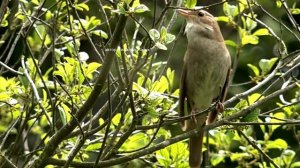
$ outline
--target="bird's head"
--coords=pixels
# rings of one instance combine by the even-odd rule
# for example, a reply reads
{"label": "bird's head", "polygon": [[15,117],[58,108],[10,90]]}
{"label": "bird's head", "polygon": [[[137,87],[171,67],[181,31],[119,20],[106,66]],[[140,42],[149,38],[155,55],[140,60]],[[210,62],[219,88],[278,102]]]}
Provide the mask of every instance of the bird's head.
{"label": "bird's head", "polygon": [[186,19],[187,23],[185,30],[185,32],[187,35],[188,39],[190,38],[202,36],[203,37],[216,40],[219,41],[223,41],[223,38],[220,29],[216,20],[213,15],[204,10],[190,10],[178,9],[179,14],[183,16]]}

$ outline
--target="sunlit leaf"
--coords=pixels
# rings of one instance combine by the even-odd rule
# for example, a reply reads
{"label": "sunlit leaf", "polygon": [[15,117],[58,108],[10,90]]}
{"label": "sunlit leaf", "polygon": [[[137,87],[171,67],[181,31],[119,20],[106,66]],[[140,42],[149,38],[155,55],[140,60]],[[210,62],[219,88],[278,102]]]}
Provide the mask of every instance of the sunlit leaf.
{"label": "sunlit leaf", "polygon": [[[270,122],[275,123],[280,123],[285,121],[282,120],[286,119],[286,115],[282,112],[278,112],[274,114],[273,113],[271,120],[270,118]],[[279,127],[281,126],[279,125],[271,125],[272,131],[273,131]]]}
{"label": "sunlit leaf", "polygon": [[87,148],[84,149],[87,151],[96,151],[100,149],[102,145],[102,143],[97,143],[93,144],[89,144],[87,147]]}
{"label": "sunlit leaf", "polygon": [[253,93],[252,95],[248,96],[248,101],[250,106],[251,105],[255,103],[255,102],[264,98],[264,96],[263,96],[259,93]]}
{"label": "sunlit leaf", "polygon": [[31,4],[32,3],[35,5],[39,5],[40,1],[39,3],[39,0],[31,0]]}
{"label": "sunlit leaf", "polygon": [[176,143],[167,147],[156,152],[156,157],[160,165],[164,167],[188,167],[188,155],[187,144],[182,142],[177,142],[179,143]]}
{"label": "sunlit leaf", "polygon": [[251,44],[258,44],[259,40],[260,39],[256,36],[252,35],[247,35],[243,37],[241,43],[242,41],[242,45]]}
{"label": "sunlit leaf", "polygon": [[260,75],[259,69],[255,66],[251,64],[247,64],[247,65],[252,71],[256,77]]}
{"label": "sunlit leaf", "polygon": [[283,3],[279,0],[276,0],[276,6],[277,8],[281,8],[282,4]]}
{"label": "sunlit leaf", "polygon": [[300,161],[296,162],[295,162],[291,164],[291,168],[299,168],[300,166]]}
{"label": "sunlit leaf", "polygon": [[90,33],[92,33],[103,38],[108,39],[108,37],[107,33],[102,30],[94,30]]}
{"label": "sunlit leaf", "polygon": [[249,158],[251,158],[251,155],[248,153],[231,153],[230,155],[230,159],[233,161],[237,161]]}
{"label": "sunlit leaf", "polygon": [[218,20],[216,21],[220,21],[228,23],[230,20],[228,16],[219,16],[215,18]]}
{"label": "sunlit leaf", "polygon": [[269,141],[266,145],[266,148],[271,149],[285,149],[289,146],[288,145],[283,139],[277,139],[273,141]]}
{"label": "sunlit leaf", "polygon": [[225,157],[223,154],[212,154],[212,155],[210,159],[212,166],[215,166],[224,161]]}
{"label": "sunlit leaf", "polygon": [[121,115],[122,114],[118,113],[113,117],[112,122],[114,125],[118,125],[120,121],[121,117]]}
{"label": "sunlit leaf", "polygon": [[266,35],[270,35],[269,30],[265,28],[260,28],[262,29],[259,29],[252,34],[255,36],[261,36]]}
{"label": "sunlit leaf", "polygon": [[149,139],[147,135],[143,133],[139,132],[141,133],[137,133],[129,137],[126,141],[122,146],[121,149],[124,150],[135,150],[140,148],[146,145],[149,141]]}
{"label": "sunlit leaf", "polygon": [[88,5],[84,3],[79,3],[81,4],[76,4],[75,7],[77,10],[83,11],[84,10],[89,11],[89,6]]}
{"label": "sunlit leaf", "polygon": [[164,43],[166,41],[167,31],[166,27],[163,26],[160,31],[160,41]]}
{"label": "sunlit leaf", "polygon": [[86,76],[90,79],[92,79],[93,76],[91,75],[102,65],[96,62],[91,62],[93,63],[88,64],[88,66],[86,70],[85,71]]}
{"label": "sunlit leaf", "polygon": [[195,7],[197,3],[197,0],[186,0],[185,7],[186,7],[191,9]]}

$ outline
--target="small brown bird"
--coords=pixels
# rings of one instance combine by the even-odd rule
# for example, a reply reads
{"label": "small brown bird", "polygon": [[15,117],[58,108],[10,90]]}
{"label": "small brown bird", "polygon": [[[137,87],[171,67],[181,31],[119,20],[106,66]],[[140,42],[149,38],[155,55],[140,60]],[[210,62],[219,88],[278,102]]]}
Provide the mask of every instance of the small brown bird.
{"label": "small brown bird", "polygon": [[[187,49],[184,58],[184,64],[181,79],[180,94],[180,98],[179,102],[180,106],[180,116],[191,115],[206,109],[216,100],[223,102],[224,100],[228,78],[230,72],[231,62],[231,58],[224,42],[224,40],[217,22],[211,14],[203,10],[187,10],[179,9],[178,11],[187,21],[185,31],[188,41]],[[200,134],[194,137],[190,138],[189,145],[189,150],[190,154],[189,159],[189,164],[192,168],[197,167],[199,168],[202,162],[202,151],[203,131]],[[188,120],[182,123],[182,130],[190,130],[198,127],[202,127],[214,121],[217,115],[217,111],[212,111],[208,116],[192,117]],[[186,102],[187,112],[185,112],[185,100]]]}

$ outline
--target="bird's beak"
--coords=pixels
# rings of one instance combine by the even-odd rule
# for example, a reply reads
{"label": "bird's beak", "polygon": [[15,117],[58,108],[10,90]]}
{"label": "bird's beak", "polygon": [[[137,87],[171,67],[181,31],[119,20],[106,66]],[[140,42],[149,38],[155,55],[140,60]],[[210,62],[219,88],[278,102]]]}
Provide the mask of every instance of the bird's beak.
{"label": "bird's beak", "polygon": [[190,12],[192,11],[181,9],[177,9],[177,12],[186,18],[187,18],[192,14]]}

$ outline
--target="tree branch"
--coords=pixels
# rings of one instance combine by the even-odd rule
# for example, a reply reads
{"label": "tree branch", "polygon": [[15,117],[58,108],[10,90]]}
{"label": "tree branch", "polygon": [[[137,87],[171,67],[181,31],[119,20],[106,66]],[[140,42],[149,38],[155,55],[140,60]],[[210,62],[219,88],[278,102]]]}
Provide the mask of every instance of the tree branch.
{"label": "tree branch", "polygon": [[48,163],[44,162],[53,154],[54,150],[58,147],[59,143],[63,141],[66,136],[67,136],[76,128],[77,124],[77,119],[80,123],[87,114],[89,110],[90,110],[97,99],[96,99],[100,93],[101,93],[106,80],[106,78],[109,72],[115,56],[115,52],[114,52],[118,45],[121,40],[123,30],[124,30],[127,19],[128,18],[124,15],[120,15],[120,17],[117,25],[114,31],[111,41],[110,46],[109,44],[110,49],[107,53],[107,55],[104,60],[101,71],[97,80],[95,84],[94,88],[86,101],[82,106],[76,113],[75,115],[76,119],[72,118],[69,123],[68,123],[64,126],[55,134],[54,134],[46,145],[42,153],[38,159],[34,161],[33,165],[29,165],[29,167],[43,167]]}

